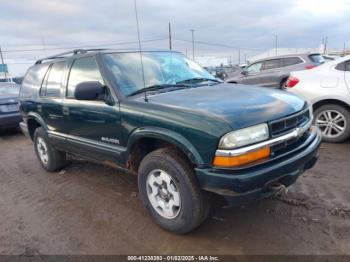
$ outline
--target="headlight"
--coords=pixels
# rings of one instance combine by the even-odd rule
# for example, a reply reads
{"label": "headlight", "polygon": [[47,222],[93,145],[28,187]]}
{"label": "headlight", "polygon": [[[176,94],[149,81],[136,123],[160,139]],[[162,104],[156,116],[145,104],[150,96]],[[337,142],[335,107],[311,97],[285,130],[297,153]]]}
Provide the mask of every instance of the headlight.
{"label": "headlight", "polygon": [[258,142],[263,141],[269,138],[269,132],[267,124],[263,123],[265,124],[261,124],[254,126],[246,128],[231,132],[223,136],[220,141],[219,146],[220,149],[231,149],[247,145],[253,144]]}

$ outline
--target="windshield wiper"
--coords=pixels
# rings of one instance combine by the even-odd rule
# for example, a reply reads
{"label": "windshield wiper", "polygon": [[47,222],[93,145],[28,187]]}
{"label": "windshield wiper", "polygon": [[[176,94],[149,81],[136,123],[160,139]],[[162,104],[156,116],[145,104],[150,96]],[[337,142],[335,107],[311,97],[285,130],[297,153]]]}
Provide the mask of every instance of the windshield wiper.
{"label": "windshield wiper", "polygon": [[195,78],[191,78],[180,81],[175,84],[179,84],[188,83],[198,82],[211,81],[217,83],[221,83],[223,82],[217,79],[207,78],[197,77]]}
{"label": "windshield wiper", "polygon": [[145,92],[158,90],[167,88],[176,87],[187,87],[187,85],[181,84],[175,83],[177,84],[159,84],[150,86],[143,88],[142,88],[131,93],[127,96],[132,96],[143,93]]}

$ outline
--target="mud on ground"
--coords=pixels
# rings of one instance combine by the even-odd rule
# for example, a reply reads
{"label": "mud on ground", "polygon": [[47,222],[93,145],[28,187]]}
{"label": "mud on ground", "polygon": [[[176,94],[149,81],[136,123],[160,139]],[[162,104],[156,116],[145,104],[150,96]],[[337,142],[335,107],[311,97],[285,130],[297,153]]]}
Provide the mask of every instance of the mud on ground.
{"label": "mud on ground", "polygon": [[350,254],[350,142],[342,144],[323,144],[320,151],[320,159],[315,167],[306,173],[290,188],[287,196],[267,199],[246,207],[235,209],[215,208],[205,223],[197,230],[185,236],[177,236],[164,231],[154,224],[138,199],[136,178],[130,175],[120,174],[113,168],[83,160],[75,160],[63,171],[56,173],[44,172],[35,156],[32,143],[21,134],[8,132],[0,134],[0,254],[202,254]]}

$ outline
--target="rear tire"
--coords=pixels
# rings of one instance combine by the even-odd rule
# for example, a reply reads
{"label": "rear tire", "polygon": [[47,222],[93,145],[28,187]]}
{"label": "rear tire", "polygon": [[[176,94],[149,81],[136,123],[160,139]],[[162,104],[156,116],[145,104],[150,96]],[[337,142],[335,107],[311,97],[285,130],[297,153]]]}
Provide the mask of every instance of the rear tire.
{"label": "rear tire", "polygon": [[35,130],[33,138],[35,151],[38,159],[44,169],[50,172],[53,172],[61,169],[66,166],[67,162],[66,157],[66,153],[56,150],[50,143],[45,131],[42,127],[39,127],[35,129]]}
{"label": "rear tire", "polygon": [[334,143],[338,143],[343,142],[349,138],[350,134],[350,112],[345,108],[339,105],[333,104],[328,104],[320,107],[315,110],[314,115],[314,120],[315,124],[319,127],[322,133],[322,140],[326,142]]}
{"label": "rear tire", "polygon": [[196,179],[194,170],[186,159],[177,150],[170,148],[162,148],[148,154],[141,162],[138,173],[138,184],[141,200],[156,223],[163,228],[169,231],[179,234],[183,234],[191,231],[197,227],[207,218],[210,208],[211,203],[209,194],[201,189]]}

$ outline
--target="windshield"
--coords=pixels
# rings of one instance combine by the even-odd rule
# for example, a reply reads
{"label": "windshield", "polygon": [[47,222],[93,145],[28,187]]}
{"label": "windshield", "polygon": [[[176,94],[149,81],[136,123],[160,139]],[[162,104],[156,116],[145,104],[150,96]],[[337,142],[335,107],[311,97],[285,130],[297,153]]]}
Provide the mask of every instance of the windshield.
{"label": "windshield", "polygon": [[15,85],[16,84],[11,84],[1,83],[0,86],[0,96],[6,96],[10,95],[17,96],[19,95],[19,86]]}
{"label": "windshield", "polygon": [[137,93],[137,91],[148,87],[166,85],[176,85],[179,83],[193,79],[205,81],[217,81],[217,79],[215,78],[195,62],[187,58],[183,55],[179,53],[169,52],[142,52],[142,57],[144,70],[145,84],[144,86],[140,58],[140,53],[134,52],[136,53],[118,53],[106,54],[104,55],[106,63],[110,70],[113,74],[117,85],[125,96]]}

